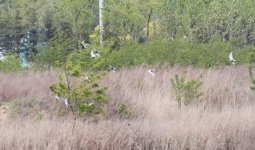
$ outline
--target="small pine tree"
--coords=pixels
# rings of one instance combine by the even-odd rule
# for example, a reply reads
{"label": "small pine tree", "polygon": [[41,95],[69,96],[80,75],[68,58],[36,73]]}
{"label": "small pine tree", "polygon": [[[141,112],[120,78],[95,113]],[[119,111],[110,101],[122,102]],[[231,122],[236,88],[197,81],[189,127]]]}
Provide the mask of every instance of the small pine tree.
{"label": "small pine tree", "polygon": [[60,70],[59,73],[58,80],[56,83],[52,83],[50,86],[51,91],[52,91],[58,96],[63,98],[67,98],[69,103],[69,107],[71,110],[73,115],[86,116],[90,116],[96,114],[102,113],[104,104],[107,102],[105,95],[104,95],[106,88],[99,85],[98,82],[100,76],[93,73],[89,73],[85,78],[85,76],[82,72],[80,65],[73,65],[72,61],[67,61],[62,74]]}
{"label": "small pine tree", "polygon": [[176,94],[176,100],[179,106],[182,107],[183,103],[184,105],[188,105],[192,103],[202,95],[201,89],[202,81],[201,81],[198,79],[193,80],[189,81],[185,81],[187,80],[182,76],[176,75],[175,78],[171,79],[171,83],[174,90]]}

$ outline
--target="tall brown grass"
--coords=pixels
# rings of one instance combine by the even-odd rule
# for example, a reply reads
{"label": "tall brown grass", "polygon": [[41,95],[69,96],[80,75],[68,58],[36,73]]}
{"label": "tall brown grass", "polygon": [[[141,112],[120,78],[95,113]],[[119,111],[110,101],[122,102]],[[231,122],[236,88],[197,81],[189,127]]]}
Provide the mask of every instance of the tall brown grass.
{"label": "tall brown grass", "polygon": [[6,74],[4,73],[0,73],[0,100],[4,100],[5,101],[9,100],[16,99],[31,97],[35,97],[45,99],[50,98],[52,97],[52,93],[51,93],[49,88],[48,88],[50,83],[56,81],[56,77],[53,71],[42,72],[36,72],[38,73],[26,71],[25,72],[17,73],[10,73]]}
{"label": "tall brown grass", "polygon": [[[147,67],[142,67],[122,70],[110,73],[101,80],[101,84],[108,86],[107,95],[111,100],[106,107],[106,117],[96,122],[83,121],[79,120],[74,121],[70,118],[45,118],[39,121],[28,120],[25,118],[16,119],[8,122],[0,122],[0,149],[105,149],[114,149],[118,150],[133,149],[137,150],[142,149],[158,149],[189,150],[206,149],[210,150],[221,149],[238,149],[243,150],[255,149],[254,138],[255,140],[255,116],[254,93],[249,89],[250,84],[248,72],[246,66],[223,67],[225,68],[201,70],[190,67],[166,67],[156,70],[156,76],[152,77],[147,72]],[[29,79],[22,75],[6,74],[0,75],[0,82],[7,78],[14,77],[16,81],[9,85],[10,90],[13,88],[17,91],[12,94],[3,93],[8,97],[21,98],[33,96],[44,99],[49,101],[51,93],[48,89],[47,83],[55,79],[54,74],[45,73],[33,75],[31,72]],[[170,78],[172,78],[177,74],[186,74],[187,79],[195,79],[202,75],[203,84],[202,89],[203,94],[202,98],[192,105],[180,109],[176,104],[175,99],[175,94],[171,87]],[[39,89],[37,94],[33,93],[27,94],[18,90],[21,82],[22,83],[36,77],[42,79],[37,85],[30,84],[22,84],[22,87],[26,89],[32,88]],[[125,104],[131,116],[121,117],[118,111],[120,104]]]}
{"label": "tall brown grass", "polygon": [[250,81],[248,72],[246,66],[234,67],[226,67],[218,69],[207,69],[209,70],[196,69],[189,67],[185,68],[176,66],[177,67],[165,67],[157,71],[155,77],[150,76],[147,72],[147,69],[142,67],[128,70],[128,69],[116,73],[112,73],[102,81],[108,86],[108,96],[112,98],[111,104],[117,106],[120,101],[129,105],[137,116],[153,118],[168,118],[171,113],[180,110],[177,107],[175,99],[175,94],[171,87],[170,78],[174,78],[175,75],[180,74],[185,75],[188,80],[192,79],[196,79],[202,76],[202,83],[203,81],[202,89],[203,95],[199,102],[194,105],[195,109],[200,109],[201,111],[214,109],[219,110],[230,107],[239,107],[253,104],[255,97],[250,88]]}

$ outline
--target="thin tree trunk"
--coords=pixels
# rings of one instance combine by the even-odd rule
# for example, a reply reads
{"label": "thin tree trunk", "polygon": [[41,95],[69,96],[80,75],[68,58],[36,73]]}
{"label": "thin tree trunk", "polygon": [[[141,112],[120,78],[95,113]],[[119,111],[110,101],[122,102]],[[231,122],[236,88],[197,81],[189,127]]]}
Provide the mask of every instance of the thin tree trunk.
{"label": "thin tree trunk", "polygon": [[149,23],[150,23],[153,10],[151,7],[148,17],[147,22],[147,39],[149,36],[150,32],[149,29],[150,31],[149,27]]}
{"label": "thin tree trunk", "polygon": [[104,7],[104,0],[99,0],[99,19],[100,33],[100,44],[103,45],[104,41],[104,31],[105,33],[104,28],[103,15],[102,11]]}
{"label": "thin tree trunk", "polygon": [[131,44],[134,44],[135,42],[135,29],[134,24],[132,24],[131,29]]}

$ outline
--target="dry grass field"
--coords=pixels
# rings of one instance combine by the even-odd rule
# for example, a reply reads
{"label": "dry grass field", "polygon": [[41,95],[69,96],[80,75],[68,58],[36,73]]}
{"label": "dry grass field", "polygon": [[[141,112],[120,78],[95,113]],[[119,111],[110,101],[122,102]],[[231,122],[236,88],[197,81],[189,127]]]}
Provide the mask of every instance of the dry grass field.
{"label": "dry grass field", "polygon": [[[125,69],[107,74],[99,83],[108,87],[106,94],[110,100],[106,107],[104,116],[96,121],[86,121],[78,119],[75,122],[70,116],[52,117],[62,104],[55,102],[53,95],[48,88],[48,84],[57,79],[53,72],[36,73],[27,72],[16,74],[0,74],[0,93],[1,105],[8,105],[10,110],[22,115],[13,117],[11,111],[8,119],[0,122],[0,149],[26,149],[30,149],[69,150],[73,149],[102,150],[165,150],[169,149],[174,150],[251,150],[255,149],[255,94],[250,89],[250,82],[248,72],[246,66],[235,66],[204,70],[190,67],[168,67],[166,66],[156,70],[156,76],[152,77],[147,73],[148,67],[140,67],[129,69]],[[187,79],[195,79],[202,75],[203,86],[201,90],[204,94],[194,104],[181,108],[178,107],[175,100],[175,94],[171,86],[170,79],[176,75],[186,73]],[[127,106],[128,115],[122,115],[117,111],[122,103]],[[38,119],[31,118],[31,113],[39,113],[41,117]],[[31,99],[36,99],[40,102],[30,107]],[[13,101],[19,101],[18,109],[12,106]],[[24,115],[21,111],[30,112]]]}

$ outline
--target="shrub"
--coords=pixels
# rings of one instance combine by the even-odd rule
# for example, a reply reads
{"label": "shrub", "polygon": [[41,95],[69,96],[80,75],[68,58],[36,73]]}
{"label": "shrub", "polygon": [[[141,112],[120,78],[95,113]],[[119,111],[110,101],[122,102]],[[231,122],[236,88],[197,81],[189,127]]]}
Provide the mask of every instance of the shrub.
{"label": "shrub", "polygon": [[57,35],[50,41],[49,41],[48,45],[44,46],[37,47],[38,52],[36,53],[38,54],[34,55],[34,60],[37,68],[43,69],[47,69],[53,67],[53,68],[63,66],[65,63],[68,56],[71,52],[77,48],[77,46],[74,39],[72,39],[68,37],[64,34],[59,34],[61,35]]}
{"label": "shrub", "polygon": [[[83,70],[93,70],[106,69],[108,66],[103,65],[107,62],[107,60],[112,58],[110,57],[106,57],[108,56],[109,52],[109,49],[106,47],[94,45],[90,45],[87,49],[77,50],[71,53],[68,57],[69,60],[75,65],[75,64],[79,64]],[[90,53],[93,48],[97,49],[100,53],[100,57],[95,58],[91,58],[91,57]],[[105,56],[106,54],[107,56]]]}
{"label": "shrub", "polygon": [[0,60],[0,71],[5,72],[13,72],[21,70],[20,58],[17,55],[13,54],[9,54],[9,56],[8,54],[2,62]]}
{"label": "shrub", "polygon": [[202,81],[199,80],[201,79],[196,79],[188,81],[187,82],[184,76],[182,76],[176,75],[175,78],[171,79],[171,83],[176,95],[176,100],[179,106],[182,107],[183,103],[184,105],[188,105],[192,103],[199,98],[202,94],[201,89]]}
{"label": "shrub", "polygon": [[22,99],[16,99],[11,101],[10,105],[12,109],[12,111],[11,116],[15,118],[21,117],[30,118],[37,118],[39,113],[41,113],[41,110],[46,107],[47,107],[45,102],[39,99],[33,98],[24,98]]}
{"label": "shrub", "polygon": [[186,40],[181,40],[169,41],[162,39],[164,40],[156,40],[152,41],[142,44],[126,45],[120,48],[119,50],[110,52],[103,56],[101,63],[99,63],[98,68],[106,68],[109,64],[119,68],[134,66],[145,64],[151,65],[160,64],[168,64],[172,65],[176,64],[185,65],[191,65],[202,68],[206,68],[214,66],[225,65],[231,65],[228,56],[231,50],[234,50],[234,57],[237,61],[237,64],[243,64],[248,63],[248,53],[253,48],[248,47],[237,50],[232,48],[230,43],[226,43],[216,40],[212,40],[206,43],[196,43]]}
{"label": "shrub", "polygon": [[[134,66],[145,64],[151,65],[166,64],[175,65],[173,64],[187,65],[191,65],[202,68],[205,68],[222,65],[229,65],[231,64],[229,60],[228,55],[231,50],[234,50],[234,57],[237,61],[237,64],[244,64],[249,62],[248,52],[255,49],[252,47],[237,48],[232,46],[230,42],[224,42],[216,40],[212,40],[205,43],[197,43],[187,40],[179,40],[169,41],[164,39],[151,41],[141,44],[125,44],[121,46],[118,50],[114,50],[109,47],[105,46],[103,47],[96,44],[98,43],[93,43],[86,49],[77,49],[77,46],[72,46],[75,41],[65,37],[63,38],[59,37],[52,40],[47,46],[38,48],[38,54],[34,59],[36,63],[41,67],[47,68],[50,67],[57,67],[63,65],[66,60],[67,56],[71,56],[70,60],[75,64],[81,64],[82,69],[95,70],[102,70],[106,69],[110,65],[119,68]],[[101,56],[95,59],[91,59],[90,54],[91,48],[95,48],[100,51]]]}
{"label": "shrub", "polygon": [[122,103],[121,103],[119,107],[119,110],[118,111],[121,116],[125,117],[129,117],[130,115],[130,113],[126,104]]}
{"label": "shrub", "polygon": [[[109,47],[105,46],[104,47],[97,45],[97,43],[92,44],[86,49],[77,49],[77,45],[72,47],[73,43],[78,44],[73,40],[65,37],[63,38],[59,37],[52,40],[47,46],[38,48],[38,55],[35,56],[35,61],[37,65],[41,68],[58,67],[65,63],[68,56],[73,64],[81,64],[82,69],[91,70],[102,70],[106,69],[110,65],[119,68],[129,67],[134,66],[146,64],[150,65],[167,64],[172,65],[177,64],[184,65],[192,65],[196,67],[205,68],[216,66],[225,65],[229,65],[231,64],[228,57],[230,51],[234,49],[234,57],[237,61],[237,64],[244,64],[249,62],[248,52],[254,50],[254,47],[246,47],[238,49],[232,46],[230,42],[225,43],[217,40],[212,40],[205,43],[195,43],[191,41],[187,40],[179,40],[169,41],[164,39],[160,40],[155,40],[147,42],[143,44],[134,44],[132,45],[128,44],[124,45],[118,50],[113,50]],[[100,57],[93,59],[90,57],[90,53],[93,47],[100,51]]]}
{"label": "shrub", "polygon": [[253,68],[255,61],[255,52],[253,51],[251,51],[249,57],[249,64],[248,69],[251,82],[251,84],[250,89],[254,91],[255,91],[255,80],[253,76]]}
{"label": "shrub", "polygon": [[80,65],[74,65],[71,61],[67,61],[66,64],[63,69],[64,74],[59,71],[58,82],[50,84],[50,89],[58,96],[63,98],[67,98],[69,102],[69,107],[74,115],[87,116],[102,113],[104,104],[107,102],[105,97],[104,94],[106,88],[102,87],[98,84],[98,80],[100,76],[90,72],[86,78],[84,74],[83,75]]}

